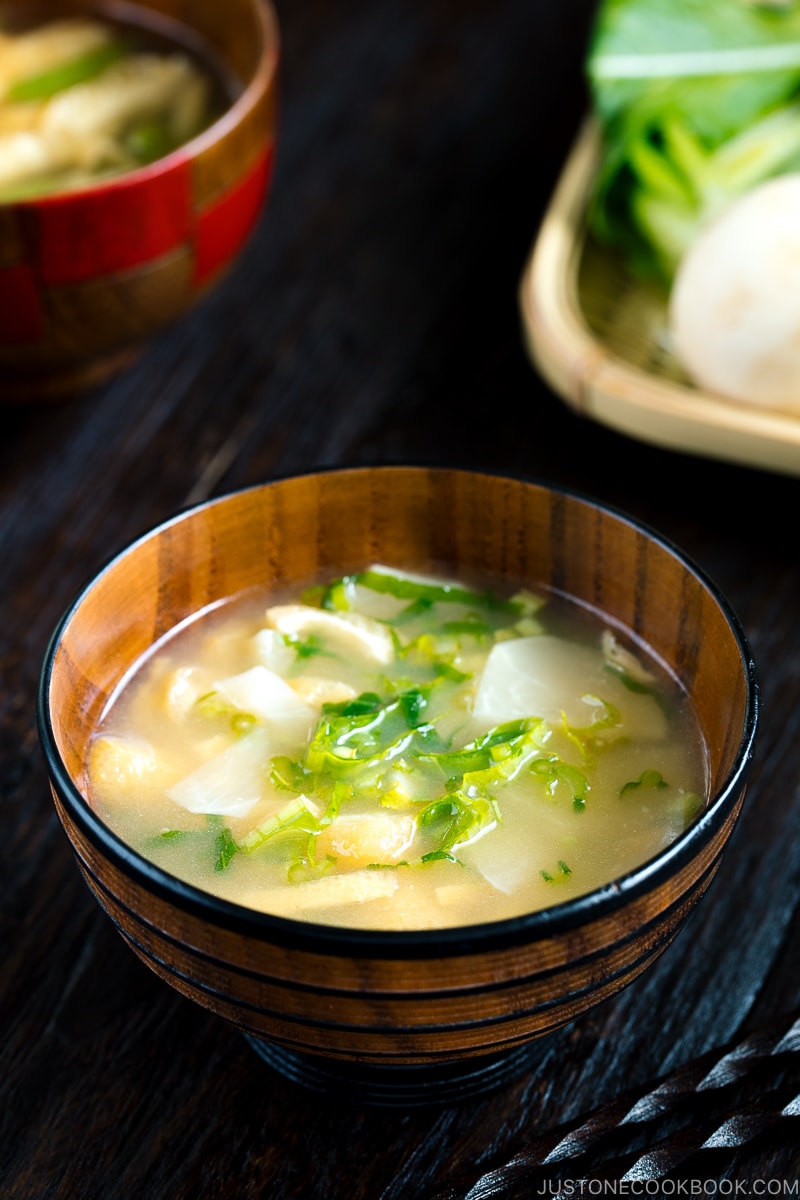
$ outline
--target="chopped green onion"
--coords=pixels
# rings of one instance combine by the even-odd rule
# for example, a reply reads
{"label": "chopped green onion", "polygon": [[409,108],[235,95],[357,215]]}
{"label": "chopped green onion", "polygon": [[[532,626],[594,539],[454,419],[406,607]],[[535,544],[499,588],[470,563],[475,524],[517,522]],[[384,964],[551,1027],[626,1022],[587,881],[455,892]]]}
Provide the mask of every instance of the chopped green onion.
{"label": "chopped green onion", "polygon": [[465,682],[472,678],[471,673],[462,672],[451,664],[443,661],[434,664],[434,670],[436,678],[457,684]]}
{"label": "chopped green onion", "polygon": [[214,868],[215,872],[220,872],[226,869],[238,850],[238,846],[233,837],[231,830],[226,827],[217,836],[215,844],[216,857]]}
{"label": "chopped green onion", "polygon": [[[499,816],[497,805],[490,797],[483,795],[469,795],[463,790],[450,792],[446,799],[436,801],[426,807],[418,816],[418,825],[424,829],[430,829],[440,825],[444,826],[438,845],[432,853],[448,851],[475,838],[478,834],[496,824]],[[430,861],[430,856],[426,854],[421,861]]]}
{"label": "chopped green onion", "polygon": [[687,827],[703,812],[706,806],[705,800],[698,794],[692,792],[688,792],[683,795],[684,809],[684,820]]}
{"label": "chopped green onion", "polygon": [[461,620],[453,620],[444,623],[441,628],[445,634],[456,636],[464,634],[482,641],[492,635],[492,630],[486,622],[479,619],[468,618]]}
{"label": "chopped green onion", "polygon": [[221,872],[226,869],[239,849],[230,829],[225,825],[221,816],[210,814],[206,817],[208,829],[214,836],[213,852],[214,858],[214,872]]}
{"label": "chopped green onion", "polygon": [[627,690],[635,694],[650,695],[664,712],[668,717],[668,706],[662,693],[657,687],[646,682],[636,679],[616,663],[606,661],[603,668],[617,678]]}
{"label": "chopped green onion", "polygon": [[326,584],[316,585],[305,590],[301,595],[301,600],[304,604],[333,612],[349,611],[353,608],[352,599],[352,591],[355,577],[345,576]]}
{"label": "chopped green onion", "polygon": [[550,883],[562,883],[572,874],[572,870],[563,860],[559,860],[557,873],[553,874],[544,869],[540,870],[540,874],[544,881]]}
{"label": "chopped green onion", "polygon": [[368,569],[359,573],[353,577],[357,584],[382,594],[389,594],[398,598],[413,601],[420,600],[458,602],[492,609],[501,608],[511,608],[508,602],[500,600],[490,592],[478,593],[454,584],[434,584]]}
{"label": "chopped green onion", "polygon": [[211,691],[199,697],[194,703],[193,707],[201,715],[208,718],[213,718],[232,714],[235,710],[232,705],[222,698],[218,692]]}
{"label": "chopped green onion", "polygon": [[330,855],[318,861],[310,854],[297,857],[289,866],[287,870],[287,881],[292,884],[298,884],[308,882],[320,878],[329,872],[337,863],[336,858]]}
{"label": "chopped green onion", "polygon": [[290,831],[313,834],[319,831],[320,823],[308,800],[304,797],[298,797],[281,808],[279,812],[264,820],[247,834],[238,847],[245,853],[251,853],[269,840],[282,833]]}
{"label": "chopped green onion", "polygon": [[277,788],[295,793],[306,791],[309,775],[305,770],[302,765],[286,756],[276,756],[271,759],[270,772],[270,779],[273,785]]}
{"label": "chopped green onion", "polygon": [[112,41],[68,62],[56,65],[40,73],[18,81],[7,90],[5,100],[12,103],[21,103],[48,99],[69,88],[89,81],[99,76],[113,63],[129,53],[130,47],[123,41]]}
{"label": "chopped green onion", "polygon": [[315,656],[338,657],[331,651],[326,649],[319,635],[312,634],[303,639],[293,634],[286,634],[285,639],[288,646],[295,651],[299,659],[307,659]]}
{"label": "chopped green onion", "polygon": [[434,602],[431,598],[421,597],[412,602],[405,608],[392,618],[386,619],[386,623],[395,626],[401,626],[410,622],[428,613],[432,609]]}
{"label": "chopped green onion", "polygon": [[472,773],[492,767],[496,761],[492,753],[498,745],[506,744],[513,749],[520,748],[521,741],[534,732],[542,723],[538,718],[517,720],[497,726],[471,743],[458,750],[422,755],[423,760],[437,764],[448,778],[461,777],[468,773]]}
{"label": "chopped green onion", "polygon": [[436,748],[439,740],[433,726],[420,722],[427,699],[423,689],[415,688],[384,701],[370,692],[340,705],[326,705],[308,747],[303,765],[307,771],[335,779],[359,779],[362,784],[367,784],[372,773],[407,752],[418,752],[427,748]]}
{"label": "chopped green onion", "polygon": [[238,736],[243,736],[250,732],[256,724],[258,720],[252,714],[241,712],[235,712],[231,718],[231,726],[234,732]]}
{"label": "chopped green onion", "polygon": [[172,136],[165,120],[142,121],[128,131],[124,139],[124,148],[139,165],[147,165],[164,157],[176,148],[176,141]]}
{"label": "chopped green onion", "polygon": [[575,812],[583,811],[590,788],[589,782],[585,774],[572,765],[563,761],[556,756],[534,760],[530,769],[533,774],[543,779],[547,791],[552,798],[557,799],[560,792],[566,791]]}
{"label": "chopped green onion", "polygon": [[622,796],[631,791],[643,788],[664,789],[670,787],[664,779],[660,772],[651,769],[643,772],[637,780],[630,781],[624,784],[618,795]]}

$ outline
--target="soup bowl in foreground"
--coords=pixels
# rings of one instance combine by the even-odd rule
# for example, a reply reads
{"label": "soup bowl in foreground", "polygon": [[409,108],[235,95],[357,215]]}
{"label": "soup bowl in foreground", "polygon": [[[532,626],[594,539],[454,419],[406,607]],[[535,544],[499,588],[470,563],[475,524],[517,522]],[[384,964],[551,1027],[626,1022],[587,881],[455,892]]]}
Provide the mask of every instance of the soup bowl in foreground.
{"label": "soup bowl in foreground", "polygon": [[135,358],[147,341],[186,313],[218,284],[240,253],[259,220],[271,179],[277,122],[276,101],[279,42],[277,19],[268,0],[198,0],[192,5],[165,0],[0,0],[2,30],[16,32],[67,19],[94,17],[122,23],[135,38],[154,39],[166,49],[188,51],[218,83],[220,115],[199,134],[154,162],[71,189],[0,202],[0,400],[13,403],[45,401],[73,395],[104,381]]}
{"label": "soup bowl in foreground", "polygon": [[[448,469],[387,467],[333,471],[280,480],[230,495],[180,514],[125,549],[90,582],[59,623],[45,658],[39,700],[39,729],[57,811],[88,886],[133,950],[176,990],[242,1029],[262,1056],[285,1075],[315,1087],[345,1088],[368,1102],[406,1104],[468,1096],[496,1085],[522,1068],[536,1038],[564,1025],[630,983],[668,946],[713,878],[740,811],[757,725],[757,684],[751,655],[736,617],[714,586],[675,548],[631,519],[577,495],[516,479]],[[707,748],[708,798],[702,813],[675,841],[637,869],[587,894],[519,917],[464,927],[392,932],[321,925],[259,912],[222,900],[174,877],[130,849],[100,818],[87,799],[86,770],[90,741],[109,699],[137,661],[175,625],[208,606],[258,584],[284,594],[293,585],[358,570],[375,561],[412,571],[520,585],[571,596],[650,648],[687,692]]]}

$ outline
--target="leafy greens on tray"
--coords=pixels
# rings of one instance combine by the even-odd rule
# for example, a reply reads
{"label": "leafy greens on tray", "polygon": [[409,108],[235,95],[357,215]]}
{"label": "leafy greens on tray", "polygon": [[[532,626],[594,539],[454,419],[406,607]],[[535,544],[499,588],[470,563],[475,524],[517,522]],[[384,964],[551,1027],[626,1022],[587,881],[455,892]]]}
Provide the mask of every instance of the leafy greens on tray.
{"label": "leafy greens on tray", "polygon": [[633,270],[660,278],[667,286],[701,229],[725,206],[771,176],[800,169],[800,4],[795,0],[759,4],[746,0],[606,0],[598,8],[587,57],[587,72],[594,110],[603,129],[604,155],[589,217],[597,238],[622,250]]}

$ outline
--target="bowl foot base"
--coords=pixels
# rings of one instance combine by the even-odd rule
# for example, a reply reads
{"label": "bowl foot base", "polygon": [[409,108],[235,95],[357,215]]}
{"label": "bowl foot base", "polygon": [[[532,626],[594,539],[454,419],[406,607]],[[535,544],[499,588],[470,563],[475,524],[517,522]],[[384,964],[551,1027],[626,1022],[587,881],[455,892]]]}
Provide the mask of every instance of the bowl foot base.
{"label": "bowl foot base", "polygon": [[430,1065],[385,1065],[366,1063],[353,1063],[292,1051],[252,1035],[245,1035],[246,1039],[259,1056],[281,1075],[316,1092],[331,1093],[357,1103],[390,1107],[415,1107],[456,1103],[484,1095],[515,1079],[531,1065],[539,1050],[535,1041],[502,1053]]}

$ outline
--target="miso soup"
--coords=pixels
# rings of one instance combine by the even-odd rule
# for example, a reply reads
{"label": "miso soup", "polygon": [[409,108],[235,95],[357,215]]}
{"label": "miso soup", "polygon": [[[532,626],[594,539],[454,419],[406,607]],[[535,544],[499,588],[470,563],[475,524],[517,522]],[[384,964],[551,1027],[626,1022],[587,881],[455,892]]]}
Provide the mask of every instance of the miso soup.
{"label": "miso soup", "polygon": [[285,597],[252,590],[198,615],[158,644],[113,697],[90,748],[87,787],[92,804],[126,843],[173,875],[235,903],[281,916],[341,926],[402,930],[478,924],[552,906],[622,876],[668,846],[705,806],[706,754],[696,723],[680,687],[643,648],[576,603],[523,589],[503,595],[471,585],[374,566]]}
{"label": "miso soup", "polygon": [[207,128],[228,107],[230,87],[204,45],[180,26],[181,42],[164,35],[160,29],[122,23],[95,16],[68,16],[42,24],[20,27],[5,20],[6,9],[0,4],[0,202],[5,203],[71,190],[130,171],[166,156]]}

